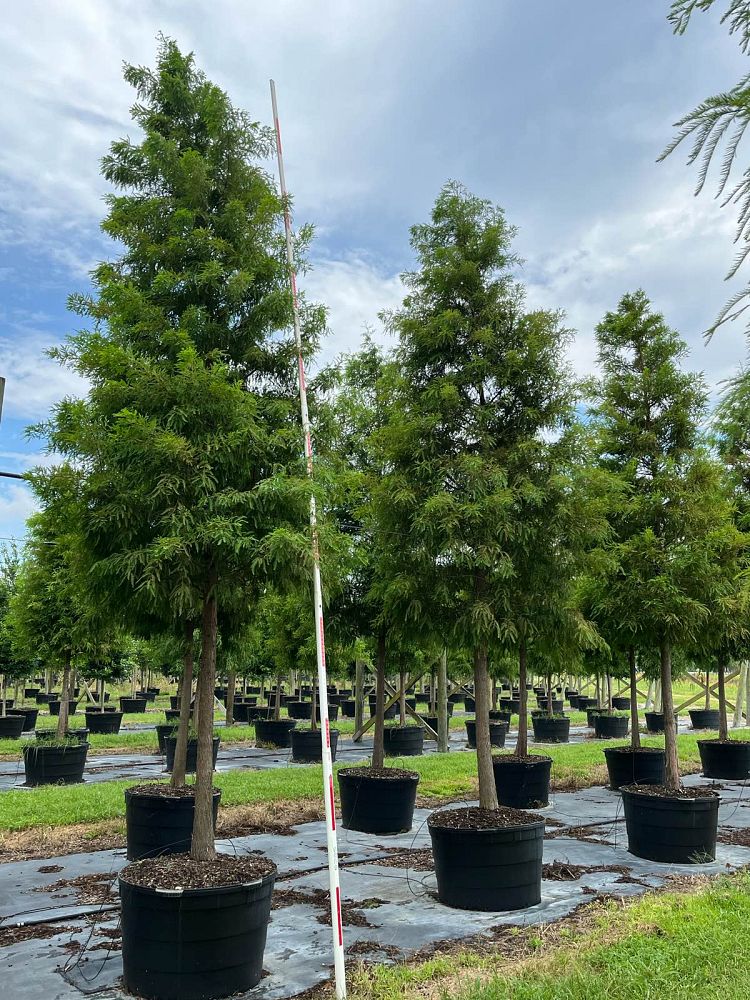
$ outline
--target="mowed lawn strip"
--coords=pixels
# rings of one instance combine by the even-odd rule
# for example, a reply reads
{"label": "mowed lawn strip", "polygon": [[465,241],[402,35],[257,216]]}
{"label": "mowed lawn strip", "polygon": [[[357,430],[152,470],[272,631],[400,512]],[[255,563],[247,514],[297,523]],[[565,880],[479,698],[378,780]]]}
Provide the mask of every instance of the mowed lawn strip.
{"label": "mowed lawn strip", "polygon": [[[145,778],[137,781],[113,781],[64,786],[46,786],[30,789],[13,789],[0,793],[0,830],[22,830],[31,828],[90,823],[124,816],[124,788],[149,780]],[[319,766],[291,765],[262,771],[236,771],[216,774],[215,785],[222,789],[222,805],[234,805],[284,801],[289,802],[319,799],[322,787],[322,771]],[[423,797],[441,799],[471,797],[476,792],[476,755],[469,751],[394,760],[394,765],[412,768],[420,774],[419,794]],[[604,781],[603,750],[605,746],[624,745],[623,741],[585,743],[537,747],[535,752],[547,754],[553,758],[553,786],[559,788],[582,787]],[[700,734],[681,735],[678,740],[681,763],[686,772],[695,771],[699,763],[697,744]],[[644,740],[646,745],[659,746],[659,737]],[[736,737],[750,739],[750,730],[737,732]]]}

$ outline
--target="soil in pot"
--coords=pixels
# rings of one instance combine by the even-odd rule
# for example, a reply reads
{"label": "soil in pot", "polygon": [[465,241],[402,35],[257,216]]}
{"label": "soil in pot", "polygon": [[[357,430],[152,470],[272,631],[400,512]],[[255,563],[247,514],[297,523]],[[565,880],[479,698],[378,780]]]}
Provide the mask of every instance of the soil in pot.
{"label": "soil in pot", "polygon": [[100,734],[119,734],[123,712],[91,710],[87,709],[85,713],[86,723],[87,727],[91,733]]}
{"label": "soil in pot", "polygon": [[720,714],[718,709],[690,709],[689,713],[692,728],[696,730],[719,730]]}
{"label": "soil in pot", "polygon": [[[198,738],[189,738],[187,744],[186,765],[185,769],[187,773],[194,773],[196,770],[197,762]],[[173,769],[176,744],[177,740],[176,736],[166,736],[164,740],[165,753],[166,757],[165,768],[169,773]],[[219,736],[214,736],[212,752],[213,754],[213,765],[215,770],[220,740]]]}
{"label": "soil in pot", "polygon": [[120,708],[123,713],[136,714],[141,714],[146,712],[147,700],[144,698],[120,697]]}
{"label": "soil in pot", "polygon": [[628,838],[628,851],[636,856],[652,861],[675,864],[700,864],[715,860],[719,797],[715,791],[704,788],[683,788],[677,793],[668,791],[663,785],[622,786],[621,791]]}
{"label": "soil in pot", "polygon": [[[313,731],[309,729],[300,729],[294,728],[291,733],[292,761],[300,763],[309,763],[322,762],[322,739],[320,730]],[[339,735],[339,731],[335,729],[330,729],[331,758],[335,762]]]}
{"label": "soil in pot", "polygon": [[570,719],[566,717],[542,715],[532,715],[532,723],[535,742],[546,743],[565,743],[569,742]]}
{"label": "soil in pot", "polygon": [[602,739],[622,738],[627,737],[629,730],[629,719],[628,715],[611,715],[603,713],[594,716],[594,729],[596,737]]}
{"label": "soil in pot", "polygon": [[428,818],[428,827],[431,838],[439,900],[443,903],[454,908],[496,912],[521,909],[540,903],[541,892],[544,822],[535,815],[504,807],[494,811],[469,807],[437,811]]}
{"label": "soil in pot", "polygon": [[501,805],[519,809],[539,808],[547,805],[549,800],[550,781],[552,758],[540,755],[529,755],[521,758],[513,754],[493,755],[493,770],[498,799]]}
{"label": "soil in pot", "polygon": [[26,719],[24,715],[9,714],[5,716],[0,716],[0,738],[13,739],[19,739],[24,729]]}
{"label": "soil in pot", "polygon": [[[647,730],[650,734],[659,734],[664,732],[664,717],[663,713],[649,712],[644,712]],[[675,712],[675,723],[678,724],[678,716]]]}
{"label": "soil in pot", "polygon": [[60,743],[52,740],[43,740],[28,744],[23,747],[23,755],[25,771],[26,785],[31,786],[50,784],[69,784],[82,782],[89,743],[71,739]]}
{"label": "soil in pot", "polygon": [[408,725],[404,726],[385,726],[384,731],[384,749],[385,755],[390,757],[413,756],[418,756],[423,754],[424,729],[420,726],[416,725]]}
{"label": "soil in pot", "polygon": [[340,769],[337,774],[340,793],[342,824],[344,828],[365,833],[382,834],[405,832],[411,830],[419,776],[416,772],[395,768],[350,767]]}
{"label": "soil in pot", "polygon": [[193,862],[187,854],[134,862],[120,873],[123,984],[130,993],[161,1000],[202,1000],[246,992],[257,985],[263,974],[263,960],[276,868],[270,860],[260,855],[221,855],[211,862]]}
{"label": "soil in pot", "polygon": [[[490,740],[491,746],[502,748],[505,744],[505,738],[508,731],[508,723],[501,721],[490,720]],[[467,742],[470,748],[476,749],[476,720],[466,720]]]}
{"label": "soil in pot", "polygon": [[11,710],[9,714],[16,715],[21,715],[24,719],[23,732],[28,732],[33,730],[37,722],[39,709],[35,707],[36,708],[20,708]]}
{"label": "soil in pot", "polygon": [[734,780],[744,780],[750,777],[750,741],[738,740],[726,740],[712,739],[710,740],[698,740],[698,745],[704,776],[708,778]]}
{"label": "soil in pot", "polygon": [[296,727],[296,719],[266,719],[258,718],[255,722],[256,745],[267,745],[278,748],[289,748],[291,744],[291,731]]}
{"label": "soil in pot", "polygon": [[626,747],[613,747],[604,749],[609,778],[609,787],[616,791],[624,785],[663,784],[665,777],[665,751],[660,748],[651,748],[645,747],[637,749]]}
{"label": "soil in pot", "polygon": [[[125,789],[127,845],[127,858],[132,861],[146,858],[189,852],[191,844],[195,801],[195,787],[190,785],[174,788],[168,784],[149,784]],[[213,822],[215,831],[221,792],[214,788],[213,801]]]}

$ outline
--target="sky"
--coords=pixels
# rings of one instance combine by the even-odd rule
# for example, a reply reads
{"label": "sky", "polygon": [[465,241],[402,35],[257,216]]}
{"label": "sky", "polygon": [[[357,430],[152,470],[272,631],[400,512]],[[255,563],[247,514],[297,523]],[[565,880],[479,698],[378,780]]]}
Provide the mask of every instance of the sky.
{"label": "sky", "polygon": [[[706,346],[702,334],[732,290],[723,280],[733,255],[734,212],[721,209],[710,193],[694,198],[695,174],[686,168],[684,153],[656,164],[678,118],[710,94],[727,89],[747,72],[747,59],[714,17],[699,14],[685,37],[675,38],[666,19],[668,0],[408,0],[40,0],[6,5],[0,43],[0,297],[0,372],[7,380],[0,434],[0,469],[17,472],[54,459],[24,429],[45,419],[55,401],[86,386],[43,353],[75,330],[79,320],[65,309],[68,294],[88,288],[88,273],[97,262],[118,254],[99,229],[107,186],[99,175],[99,161],[114,138],[137,135],[128,116],[133,93],[122,78],[122,63],[153,64],[160,31],[195,53],[197,64],[255,119],[270,124],[269,77],[277,83],[288,183],[294,198],[295,220],[316,226],[310,273],[302,279],[308,298],[327,304],[329,329],[322,360],[356,349],[367,326],[386,342],[377,314],[400,303],[400,273],[412,266],[408,227],[426,220],[440,187],[450,178],[502,206],[517,232],[529,307],[562,308],[576,333],[570,359],[579,375],[595,371],[594,326],[626,291],[642,287],[690,346],[689,368],[704,371],[714,394],[745,358],[744,330],[727,327]],[[21,537],[34,501],[26,484],[0,479],[0,538]]]}

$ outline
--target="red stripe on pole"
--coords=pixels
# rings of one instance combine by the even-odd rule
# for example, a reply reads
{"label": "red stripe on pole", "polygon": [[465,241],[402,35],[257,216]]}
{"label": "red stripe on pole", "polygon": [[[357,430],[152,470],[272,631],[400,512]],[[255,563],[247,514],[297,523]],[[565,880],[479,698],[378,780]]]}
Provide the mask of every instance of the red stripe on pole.
{"label": "red stripe on pole", "polygon": [[339,945],[343,947],[343,937],[342,918],[341,905],[340,888],[337,886],[336,893],[337,919],[338,925]]}
{"label": "red stripe on pole", "polygon": [[326,744],[329,749],[331,745],[330,738],[330,722],[328,718],[326,718]]}
{"label": "red stripe on pole", "polygon": [[333,779],[332,774],[329,780],[329,788],[331,811],[331,827],[334,832],[336,829],[335,806],[334,790],[333,785]]}
{"label": "red stripe on pole", "polygon": [[320,637],[321,643],[321,647],[323,662],[325,664],[326,655],[325,650],[325,643],[324,624],[322,616],[319,620]]}

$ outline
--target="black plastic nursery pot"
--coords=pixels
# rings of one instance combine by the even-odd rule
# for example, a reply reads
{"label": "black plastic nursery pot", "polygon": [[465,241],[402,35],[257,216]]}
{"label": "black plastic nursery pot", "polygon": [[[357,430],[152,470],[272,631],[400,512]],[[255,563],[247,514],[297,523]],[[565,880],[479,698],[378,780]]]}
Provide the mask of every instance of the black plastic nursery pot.
{"label": "black plastic nursery pot", "polygon": [[380,834],[393,834],[411,830],[419,776],[416,772],[393,768],[376,769],[359,767],[341,768],[337,774],[340,792],[341,820],[343,828],[365,833]]}
{"label": "black plastic nursery pot", "polygon": [[629,731],[629,717],[626,715],[617,715],[599,714],[594,717],[594,729],[596,737],[602,739],[623,738],[627,736]]}
{"label": "black plastic nursery pot", "polygon": [[19,708],[11,710],[9,714],[22,716],[24,720],[22,732],[28,732],[33,730],[37,722],[39,708]]}
{"label": "black plastic nursery pot", "polygon": [[579,695],[578,698],[577,708],[582,711],[584,711],[593,708],[599,708],[598,700],[594,697]]}
{"label": "black plastic nursery pot", "polygon": [[[80,743],[87,743],[89,732],[88,728],[80,729],[68,729],[66,733],[67,738],[76,740]],[[46,729],[40,730],[36,729],[35,736],[37,742],[53,741],[57,739],[56,733],[56,729]]]}
{"label": "black plastic nursery pot", "polygon": [[179,710],[180,706],[180,701],[181,699],[179,695],[170,695],[170,708],[174,710]]}
{"label": "black plastic nursery pot", "polygon": [[598,707],[586,708],[587,724],[588,728],[594,728],[596,718],[601,714],[605,713],[607,711]]}
{"label": "black plastic nursery pot", "polygon": [[[508,731],[508,723],[501,721],[490,720],[490,745],[501,749],[505,744],[505,738]],[[476,720],[466,720],[467,742],[470,748],[476,748]]]}
{"label": "black plastic nursery pot", "polygon": [[[437,716],[432,716],[426,715],[422,717],[423,722],[427,724],[435,733],[437,733],[438,721]],[[433,736],[425,730],[425,739],[430,740],[435,740]]]}
{"label": "black plastic nursery pot", "polygon": [[466,711],[472,713],[476,711],[476,705],[475,698],[467,696],[464,699],[464,705]]}
{"label": "black plastic nursery pot", "polygon": [[44,692],[40,691],[36,696],[35,701],[36,699],[37,704],[48,704],[52,700],[56,699],[60,696],[58,692]]}
{"label": "black plastic nursery pot", "polygon": [[126,990],[141,997],[157,1000],[202,1000],[246,992],[257,985],[263,974],[263,959],[276,871],[244,884],[207,888],[182,888],[165,891],[128,882],[129,869],[125,869],[120,876],[123,982]]}
{"label": "black plastic nursery pot", "polygon": [[389,726],[384,728],[384,749],[385,755],[390,757],[413,756],[418,756],[423,754],[424,729],[417,725],[407,725],[405,726]]}
{"label": "black plastic nursery pot", "polygon": [[631,701],[630,697],[624,696],[613,696],[612,701],[613,709],[617,711],[630,711],[631,707]]}
{"label": "black plastic nursery pot", "polygon": [[[647,730],[650,734],[659,734],[664,732],[664,713],[648,712],[644,712]],[[678,716],[675,712],[675,723],[678,724]]]}
{"label": "black plastic nursery pot", "polygon": [[144,698],[120,697],[120,708],[123,713],[133,713],[140,714],[146,712],[147,700]]}
{"label": "black plastic nursery pot", "polygon": [[719,730],[720,714],[718,709],[690,709],[689,713],[692,728],[698,730],[704,729],[711,730]]}
{"label": "black plastic nursery pot", "polygon": [[16,739],[20,738],[25,726],[25,715],[9,714],[5,716],[0,716],[0,738]]}
{"label": "black plastic nursery pot", "polygon": [[[299,729],[295,728],[291,732],[292,760],[299,763],[307,763],[322,762],[322,739],[320,730]],[[331,757],[335,762],[339,735],[339,731],[335,729],[330,729]]]}
{"label": "black plastic nursery pot", "polygon": [[716,740],[699,740],[698,745],[704,776],[711,778],[735,780],[744,780],[750,777],[750,741],[732,740]]}
{"label": "black plastic nursery pot", "polygon": [[91,710],[87,709],[85,713],[86,725],[91,733],[100,734],[119,734],[123,712]]}
{"label": "black plastic nursery pot", "polygon": [[42,741],[23,746],[23,754],[26,786],[36,786],[50,784],[70,784],[82,782],[89,742],[71,742],[63,744]]}
{"label": "black plastic nursery pot", "polygon": [[545,743],[565,743],[569,742],[570,718],[542,715],[532,715],[532,723],[535,741]]}
{"label": "black plastic nursery pot", "polygon": [[[127,850],[127,858],[131,860],[188,852],[191,846],[195,801],[195,794],[164,793],[170,786],[158,786],[159,791],[149,790],[149,785],[125,789]],[[218,809],[221,793],[215,788],[213,795],[213,822],[215,831],[218,815]]]}
{"label": "black plastic nursery pot", "polygon": [[[561,699],[553,699],[552,704],[552,711],[556,714],[564,712],[564,701]],[[544,711],[548,711],[548,702],[546,698],[537,698],[537,708]]]}
{"label": "black plastic nursery pot", "polygon": [[341,701],[340,705],[342,717],[347,718],[355,718],[356,708],[356,700],[347,698]]}
{"label": "black plastic nursery pot", "polygon": [[[186,758],[186,767],[185,769],[187,773],[195,773],[197,764],[198,738],[188,739]],[[165,769],[169,772],[173,770],[175,752],[177,740],[176,736],[166,736],[164,740],[165,754],[166,754]],[[220,740],[219,736],[214,736],[212,741],[213,745],[212,752],[214,769],[215,770]]]}
{"label": "black plastic nursery pot", "polygon": [[500,804],[508,807],[520,809],[538,808],[548,805],[549,799],[552,758],[540,755],[531,755],[521,759],[512,754],[493,756],[493,767],[496,790]]}
{"label": "black plastic nursery pot", "polygon": [[621,790],[630,853],[651,861],[676,864],[700,864],[715,860],[719,798],[715,792],[694,797],[679,797],[653,794],[645,789],[634,786],[622,786]]}
{"label": "black plastic nursery pot", "polygon": [[[399,713],[398,703],[394,703],[390,708],[386,709],[384,713],[384,719],[389,720],[397,718]],[[370,717],[374,716],[376,712],[375,699],[371,697],[369,703]]]}
{"label": "black plastic nursery pot", "polygon": [[506,699],[504,698],[500,700],[500,708],[510,712],[511,715],[518,714],[520,707],[520,700],[515,698],[511,699]]}
{"label": "black plastic nursery pot", "polygon": [[504,722],[510,725],[511,717],[510,711],[503,709],[489,710],[489,717],[491,721],[495,721]]}
{"label": "black plastic nursery pot", "polygon": [[[254,723],[258,720],[273,719],[274,714],[274,710],[266,706],[256,706],[247,706],[246,713],[247,721]],[[256,737],[257,735],[257,728],[256,730]]]}
{"label": "black plastic nursery pot", "polygon": [[[48,702],[48,707],[50,715],[58,717],[60,713],[61,701],[57,699]],[[69,715],[73,715],[76,713],[78,702],[72,699],[68,701],[68,709]]]}
{"label": "black plastic nursery pot", "polygon": [[157,724],[156,729],[159,751],[162,755],[166,754],[166,739],[170,736],[176,736],[179,723],[172,722],[168,722],[163,724]]}
{"label": "black plastic nursery pot", "polygon": [[28,688],[24,688],[24,697],[26,698],[35,699],[40,690],[39,688],[30,687]]}
{"label": "black plastic nursery pot", "polygon": [[312,703],[303,701],[288,701],[286,707],[290,718],[300,720],[310,720],[312,716]]}
{"label": "black plastic nursery pot", "polygon": [[486,824],[491,822],[489,814],[475,808],[442,810],[431,815],[428,820],[439,899],[445,905],[461,909],[498,912],[526,908],[541,902],[541,893],[544,822],[529,814],[517,813],[516,817],[509,817],[510,810],[499,810],[497,815],[505,818],[495,826],[477,827],[446,825],[464,818],[470,823],[473,815],[482,815]]}
{"label": "black plastic nursery pot", "polygon": [[653,784],[658,785],[663,784],[665,777],[665,751],[660,748],[646,748],[634,749],[630,747],[613,747],[604,749],[609,778],[609,787],[615,791],[625,785]]}
{"label": "black plastic nursery pot", "polygon": [[149,690],[145,691],[140,691],[136,692],[136,698],[141,699],[145,699],[149,703],[155,702],[156,696],[156,692]]}
{"label": "black plastic nursery pot", "polygon": [[278,748],[289,748],[291,744],[291,731],[295,728],[297,720],[291,719],[266,719],[258,718],[255,722],[256,744],[266,744]]}

